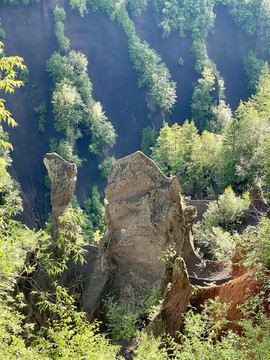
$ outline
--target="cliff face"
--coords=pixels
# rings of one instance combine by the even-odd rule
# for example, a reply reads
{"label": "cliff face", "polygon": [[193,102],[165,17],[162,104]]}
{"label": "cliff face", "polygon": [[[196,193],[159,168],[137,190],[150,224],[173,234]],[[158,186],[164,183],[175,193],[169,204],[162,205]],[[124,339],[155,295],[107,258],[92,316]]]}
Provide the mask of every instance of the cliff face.
{"label": "cliff face", "polygon": [[[58,6],[64,6],[67,14],[65,22],[65,35],[70,39],[71,49],[83,52],[88,58],[88,72],[93,85],[94,99],[101,102],[106,113],[118,133],[117,143],[113,153],[119,158],[140,149],[142,129],[148,125],[153,125],[158,129],[162,124],[163,118],[158,114],[150,111],[145,100],[145,88],[138,88],[138,77],[129,58],[128,40],[121,26],[112,22],[106,14],[89,12],[82,19],[76,10],[71,10],[67,0],[49,0],[44,2],[16,5],[12,6],[0,4],[2,27],[6,31],[5,50],[6,55],[18,55],[23,57],[29,70],[29,80],[26,86],[7,97],[7,106],[20,126],[9,130],[11,141],[14,147],[13,158],[13,174],[22,186],[25,212],[22,220],[31,226],[41,227],[47,219],[49,209],[49,197],[44,184],[45,169],[42,164],[43,155],[49,151],[49,139],[58,136],[55,131],[51,104],[51,91],[52,85],[46,69],[46,62],[58,48],[54,32],[53,10]],[[193,85],[199,76],[194,69],[194,62],[191,56],[190,49],[192,42],[188,33],[186,39],[180,39],[176,31],[167,39],[163,39],[155,14],[150,7],[134,20],[138,35],[160,54],[170,70],[173,79],[177,84],[178,101],[171,113],[166,115],[167,123],[183,123],[185,119],[191,117],[190,105],[192,97]],[[225,80],[227,102],[232,103],[234,109],[237,105],[239,98],[246,99],[245,82],[242,59],[250,49],[258,50],[255,38],[251,40],[232,21],[225,8],[219,7],[217,11],[215,33],[209,35],[208,42],[209,55],[215,62]],[[103,189],[106,183],[100,179],[96,158],[88,154],[89,139],[78,141],[78,151],[80,156],[87,159],[79,170],[76,194],[80,197],[84,194],[88,194],[91,186],[98,183]],[[46,134],[40,134],[38,130],[38,117],[34,109],[43,103],[47,106],[48,114],[46,118]],[[185,64],[182,68],[178,66],[179,57],[183,57]]]}

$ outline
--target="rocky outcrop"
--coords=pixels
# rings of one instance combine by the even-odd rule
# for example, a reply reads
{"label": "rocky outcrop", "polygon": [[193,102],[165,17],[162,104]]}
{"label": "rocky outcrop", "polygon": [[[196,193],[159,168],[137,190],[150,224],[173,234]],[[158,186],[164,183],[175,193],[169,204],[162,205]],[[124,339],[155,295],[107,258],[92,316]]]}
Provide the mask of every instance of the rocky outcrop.
{"label": "rocky outcrop", "polygon": [[65,161],[62,157],[55,153],[47,153],[44,158],[44,163],[47,169],[48,173],[51,183],[51,193],[52,215],[52,222],[53,236],[56,237],[57,235],[57,230],[61,228],[61,224],[59,220],[64,213],[69,207],[70,201],[74,193],[75,186],[77,178],[77,168],[76,164]]}
{"label": "rocky outcrop", "polygon": [[110,275],[109,286],[120,300],[126,301],[135,306],[145,295],[149,294],[153,287],[160,288],[165,272],[165,265],[160,256],[168,251],[175,252],[175,256],[182,256],[187,264],[192,264],[199,261],[194,252],[191,237],[191,229],[196,213],[195,209],[190,207],[184,212],[181,205],[179,181],[174,177],[169,178],[163,175],[154,162],[139,151],[120,160],[111,167],[108,185],[105,191],[108,202],[105,214],[105,219],[108,230],[103,240],[102,245],[110,265]]}
{"label": "rocky outcrop", "polygon": [[159,313],[153,321],[149,325],[146,329],[147,333],[151,333],[157,336],[161,336],[165,333],[169,334],[173,336],[179,331],[181,326],[183,322],[184,315],[190,302],[190,297],[192,288],[189,282],[187,271],[184,260],[178,256],[174,263],[173,270],[172,283],[166,295]]}
{"label": "rocky outcrop", "polygon": [[83,310],[87,314],[87,318],[91,321],[100,317],[99,313],[101,301],[105,296],[106,285],[108,281],[110,268],[109,268],[103,252],[96,246],[92,245],[84,245],[85,254],[84,256],[85,262],[82,264],[79,260],[76,264],[71,260],[68,264],[67,269],[61,277],[61,284],[65,287],[69,289],[70,294],[74,296],[77,300],[78,308]]}

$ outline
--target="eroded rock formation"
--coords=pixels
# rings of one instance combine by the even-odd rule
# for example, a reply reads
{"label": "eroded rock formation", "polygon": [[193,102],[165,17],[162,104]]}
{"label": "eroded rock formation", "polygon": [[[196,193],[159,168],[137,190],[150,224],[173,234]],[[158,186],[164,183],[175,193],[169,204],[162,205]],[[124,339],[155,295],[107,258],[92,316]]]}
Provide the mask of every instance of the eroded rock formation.
{"label": "eroded rock formation", "polygon": [[75,186],[77,179],[77,168],[76,164],[65,161],[62,157],[55,153],[47,153],[44,158],[44,163],[47,169],[48,173],[51,183],[51,193],[52,215],[52,219],[53,237],[57,236],[57,230],[61,227],[60,218],[69,207],[71,199],[74,193]]}
{"label": "eroded rock formation", "polygon": [[[111,169],[107,187],[105,191],[108,202],[106,206],[105,221],[108,230],[98,246],[89,245],[85,246],[86,253],[86,263],[68,264],[68,270],[64,272],[59,280],[65,288],[69,288],[71,293],[80,293],[79,307],[88,314],[89,319],[93,319],[98,312],[100,305],[107,295],[114,296],[116,300],[129,305],[134,311],[141,303],[142,299],[150,295],[152,289],[165,289],[168,282],[172,282],[172,287],[165,300],[160,317],[167,332],[172,334],[179,329],[182,321],[182,314],[186,309],[189,300],[191,288],[188,277],[188,269],[190,275],[195,276],[200,267],[200,261],[194,252],[192,240],[192,228],[196,215],[196,208],[189,206],[182,209],[179,183],[175,176],[170,178],[163,175],[154,162],[139,151],[116,162]],[[46,154],[44,161],[52,183],[51,194],[53,225],[55,235],[60,225],[59,218],[69,206],[69,202],[73,194],[77,171],[76,166],[65,161],[58,154]],[[168,267],[167,262],[174,263],[174,267]],[[32,275],[38,278],[39,273]]]}
{"label": "eroded rock formation", "polygon": [[146,330],[149,334],[152,333],[156,336],[162,336],[165,332],[173,336],[179,331],[184,319],[184,315],[190,302],[190,297],[192,288],[190,284],[185,263],[182,258],[178,257],[174,263],[173,270],[172,283],[169,290],[167,292],[160,311],[156,317],[149,325]]}
{"label": "eroded rock formation", "polygon": [[165,264],[161,260],[161,254],[173,248],[176,256],[182,256],[187,263],[196,263],[198,259],[194,252],[191,237],[191,226],[196,215],[194,207],[187,210],[187,222],[185,218],[181,203],[179,182],[175,177],[167,178],[152,161],[141,152],[137,152],[120,160],[112,166],[107,187],[105,191],[108,202],[105,214],[105,219],[108,230],[103,240],[102,245],[110,264],[111,272],[109,288],[113,290],[119,299],[135,305],[146,295],[150,292],[153,287],[160,288],[165,272]]}

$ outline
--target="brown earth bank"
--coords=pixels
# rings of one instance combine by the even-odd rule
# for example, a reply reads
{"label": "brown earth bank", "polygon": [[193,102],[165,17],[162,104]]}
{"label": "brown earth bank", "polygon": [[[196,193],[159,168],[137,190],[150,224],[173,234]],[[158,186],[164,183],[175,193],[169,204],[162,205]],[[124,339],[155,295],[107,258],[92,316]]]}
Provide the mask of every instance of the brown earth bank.
{"label": "brown earth bank", "polygon": [[[243,318],[243,314],[240,307],[248,300],[261,292],[263,284],[260,278],[257,277],[255,271],[251,271],[222,285],[203,288],[204,289],[198,289],[197,293],[191,301],[191,305],[195,307],[198,311],[202,310],[204,304],[209,300],[216,300],[220,303],[229,305],[229,307],[225,314],[225,319],[229,321],[224,330],[232,329],[241,332],[241,328],[236,322]],[[270,313],[269,304],[265,302],[264,304],[265,312],[269,314]],[[265,275],[269,276],[269,273]]]}

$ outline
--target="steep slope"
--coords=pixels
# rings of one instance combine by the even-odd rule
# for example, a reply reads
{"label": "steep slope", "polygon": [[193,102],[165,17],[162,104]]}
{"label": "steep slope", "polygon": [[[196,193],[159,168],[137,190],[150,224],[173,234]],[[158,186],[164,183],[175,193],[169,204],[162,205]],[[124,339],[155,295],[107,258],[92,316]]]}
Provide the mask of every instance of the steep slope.
{"label": "steep slope", "polygon": [[[30,72],[29,81],[26,87],[7,99],[7,105],[20,126],[10,131],[10,138],[14,146],[13,159],[13,173],[21,185],[25,208],[24,222],[32,226],[42,226],[50,209],[48,193],[44,185],[45,169],[41,160],[49,148],[49,138],[57,136],[53,124],[52,109],[50,103],[52,84],[45,69],[46,62],[57,48],[54,32],[53,11],[56,6],[65,6],[67,17],[65,21],[65,34],[70,39],[71,49],[84,52],[89,60],[88,70],[93,86],[93,93],[95,100],[100,101],[109,119],[116,129],[118,136],[116,145],[112,151],[116,157],[121,157],[139,149],[140,145],[142,128],[150,124],[158,128],[162,125],[162,114],[151,112],[145,98],[145,89],[137,86],[138,77],[129,58],[127,38],[121,26],[111,22],[107,15],[88,12],[82,19],[76,10],[71,10],[67,1],[51,0],[43,3],[11,6],[0,4],[0,10],[2,25],[6,32],[5,49],[7,55],[18,55],[23,57]],[[191,117],[190,105],[192,97],[193,85],[198,78],[189,50],[192,42],[188,35],[184,40],[179,38],[176,32],[167,39],[163,39],[157,14],[149,8],[139,16],[134,18],[137,34],[159,53],[167,65],[177,86],[178,101],[171,113],[166,115],[166,120],[170,123],[183,123],[185,119]],[[245,88],[245,80],[242,65],[242,58],[251,49],[259,51],[259,55],[264,56],[261,44],[256,38],[249,39],[243,31],[232,21],[224,7],[218,7],[214,34],[208,36],[208,49],[210,57],[214,60],[225,81],[227,99],[234,110],[240,98],[247,99],[248,94]],[[98,183],[101,188],[105,188],[105,181],[101,179],[97,169],[98,159],[89,155],[87,141],[78,140],[78,149],[81,156],[88,159],[78,171],[77,195],[81,198],[83,194],[88,194],[91,186]],[[38,132],[38,116],[33,109],[44,102],[48,110],[45,136]],[[184,67],[178,67],[178,60],[181,55],[184,60]]]}

